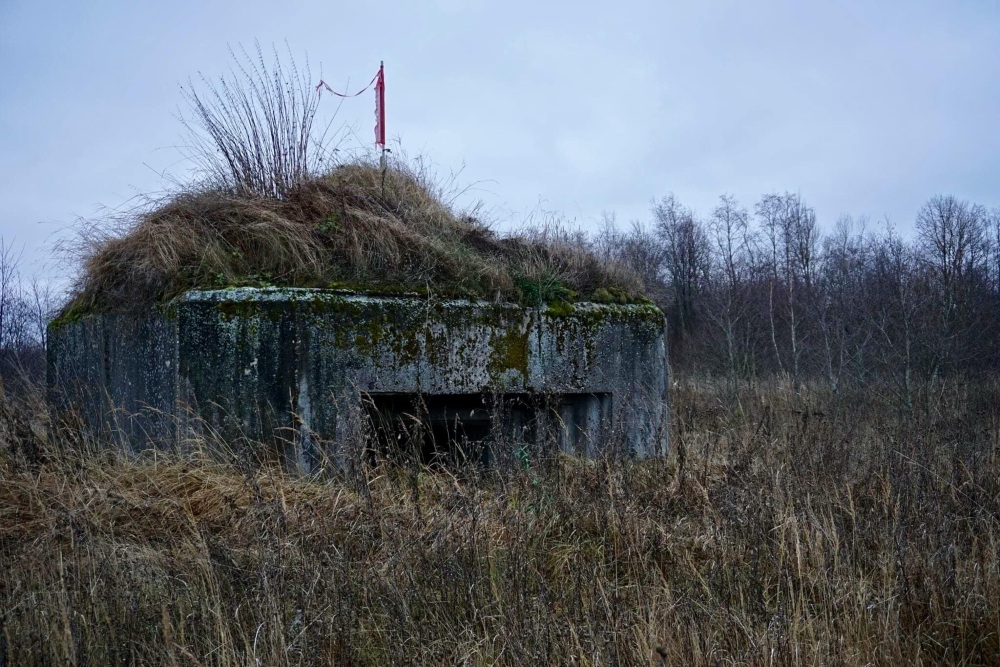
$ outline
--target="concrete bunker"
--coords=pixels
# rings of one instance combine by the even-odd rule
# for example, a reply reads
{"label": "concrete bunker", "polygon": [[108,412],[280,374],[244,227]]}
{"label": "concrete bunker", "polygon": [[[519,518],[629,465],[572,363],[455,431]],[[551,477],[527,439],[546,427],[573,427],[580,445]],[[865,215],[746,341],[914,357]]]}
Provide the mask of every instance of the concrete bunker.
{"label": "concrete bunker", "polygon": [[211,433],[228,443],[261,442],[290,469],[307,472],[388,454],[405,437],[424,462],[469,461],[490,465],[513,455],[537,456],[558,451],[580,456],[653,456],[667,453],[667,363],[663,315],[654,305],[581,303],[528,307],[507,303],[408,296],[380,296],[325,288],[247,288],[193,291],[139,314],[89,314],[54,322],[50,329],[49,378],[52,405],[59,413],[75,412],[92,431],[117,438],[128,448],[186,449],[195,439]]}

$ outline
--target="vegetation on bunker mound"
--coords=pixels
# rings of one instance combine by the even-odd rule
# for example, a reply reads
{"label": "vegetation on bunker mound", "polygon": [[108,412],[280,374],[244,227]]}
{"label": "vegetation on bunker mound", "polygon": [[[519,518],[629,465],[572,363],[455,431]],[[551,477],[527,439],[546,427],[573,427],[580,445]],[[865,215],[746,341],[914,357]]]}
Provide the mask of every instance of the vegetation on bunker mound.
{"label": "vegetation on bunker mound", "polygon": [[643,283],[632,271],[606,257],[597,258],[585,237],[557,226],[501,235],[473,212],[459,212],[452,206],[457,194],[440,184],[422,160],[410,165],[405,159],[337,158],[336,138],[316,121],[320,103],[308,65],[301,68],[275,51],[270,64],[258,43],[251,53],[238,46],[230,73],[215,80],[201,76],[181,89],[189,111],[179,119],[188,131],[188,153],[201,179],[160,200],[153,200],[117,218],[84,226],[79,252],[83,267],[60,320],[71,321],[82,313],[141,311],[191,290],[244,286],[289,286],[350,289],[380,294],[418,293],[535,305],[586,300],[623,303],[642,301]]}
{"label": "vegetation on bunker mound", "polygon": [[142,309],[174,297],[187,290],[243,286],[290,286],[356,290],[381,294],[435,294],[443,296],[507,301],[529,305],[588,300],[615,303],[642,302],[642,282],[623,267],[596,258],[578,238],[551,230],[502,235],[470,215],[458,215],[445,205],[425,176],[397,163],[384,174],[374,165],[358,161],[306,179],[280,197],[253,196],[216,189],[185,191],[134,217],[124,233],[102,238],[88,249],[72,303],[62,313]]}

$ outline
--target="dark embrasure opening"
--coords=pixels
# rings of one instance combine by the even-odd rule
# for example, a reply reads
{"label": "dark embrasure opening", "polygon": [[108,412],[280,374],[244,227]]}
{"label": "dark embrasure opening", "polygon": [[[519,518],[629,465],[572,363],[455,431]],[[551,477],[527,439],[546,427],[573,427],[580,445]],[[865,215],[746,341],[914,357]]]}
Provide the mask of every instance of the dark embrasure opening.
{"label": "dark embrasure opening", "polygon": [[611,394],[448,394],[444,395],[388,393],[366,395],[365,403],[371,438],[368,449],[368,460],[408,456],[428,465],[472,465],[491,466],[506,457],[524,458],[534,452],[561,451],[576,455],[593,455],[607,432],[611,413]]}

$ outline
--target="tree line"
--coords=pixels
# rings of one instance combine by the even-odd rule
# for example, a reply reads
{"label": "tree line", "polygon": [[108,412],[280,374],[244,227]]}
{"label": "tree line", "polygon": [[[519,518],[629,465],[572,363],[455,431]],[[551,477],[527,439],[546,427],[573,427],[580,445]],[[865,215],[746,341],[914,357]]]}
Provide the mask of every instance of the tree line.
{"label": "tree line", "polygon": [[[582,241],[603,258],[626,265],[642,277],[650,297],[664,310],[668,321],[671,366],[675,375],[722,377],[732,388],[763,379],[781,378],[795,387],[820,384],[837,393],[864,388],[909,406],[930,381],[970,377],[1000,371],[1000,211],[946,195],[932,197],[918,211],[913,239],[905,239],[888,224],[844,216],[825,232],[818,226],[815,211],[796,193],[764,194],[750,209],[731,195],[722,195],[708,216],[698,216],[671,194],[653,202],[650,220],[621,228],[609,214],[598,231]],[[30,376],[36,380],[44,376],[45,325],[57,300],[45,286],[21,278],[19,252],[0,237],[0,377]]]}
{"label": "tree line", "polygon": [[817,224],[815,211],[797,193],[765,194],[750,209],[729,195],[723,195],[707,217],[697,216],[672,194],[653,202],[651,219],[622,230],[609,215],[592,243],[596,251],[637,271],[643,277],[650,296],[667,313],[672,369],[682,374],[724,377],[734,388],[743,382],[775,377],[789,380],[794,387],[822,382],[835,393],[864,387],[911,406],[916,392],[929,381],[994,372],[1000,367],[997,338],[1000,327],[1000,211],[950,196],[934,196],[918,210],[913,240],[905,240],[889,225],[844,216],[826,233]]}

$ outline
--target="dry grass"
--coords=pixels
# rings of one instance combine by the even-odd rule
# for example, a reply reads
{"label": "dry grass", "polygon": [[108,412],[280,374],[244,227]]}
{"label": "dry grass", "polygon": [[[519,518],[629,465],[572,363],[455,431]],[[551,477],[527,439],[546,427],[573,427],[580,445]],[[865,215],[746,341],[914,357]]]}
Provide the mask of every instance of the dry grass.
{"label": "dry grass", "polygon": [[451,475],[404,467],[377,468],[349,480],[298,481],[271,470],[192,459],[126,460],[84,454],[72,431],[50,436],[32,410],[5,405],[0,433],[0,664],[326,665],[447,664],[489,665],[730,664],[995,664],[1000,646],[1000,436],[995,413],[1000,386],[955,387],[939,393],[930,409],[903,417],[863,402],[839,407],[819,394],[796,398],[774,387],[726,399],[712,385],[687,384],[674,391],[676,455],[669,460],[634,463],[555,461],[528,472]]}
{"label": "dry grass", "polygon": [[456,216],[428,175],[397,163],[384,174],[373,164],[359,162],[338,167],[324,175],[306,179],[281,198],[248,195],[217,189],[183,192],[126,217],[117,228],[91,227],[83,246],[83,268],[72,307],[89,310],[116,310],[145,307],[189,289],[246,284],[268,284],[323,287],[342,286],[394,291],[401,290],[433,291],[439,294],[535,303],[559,299],[592,298],[595,291],[621,299],[636,298],[643,292],[640,281],[624,268],[599,261],[582,242],[564,234],[541,233],[501,236],[470,215]]}

